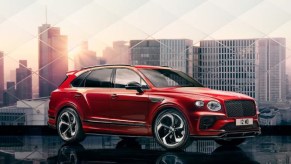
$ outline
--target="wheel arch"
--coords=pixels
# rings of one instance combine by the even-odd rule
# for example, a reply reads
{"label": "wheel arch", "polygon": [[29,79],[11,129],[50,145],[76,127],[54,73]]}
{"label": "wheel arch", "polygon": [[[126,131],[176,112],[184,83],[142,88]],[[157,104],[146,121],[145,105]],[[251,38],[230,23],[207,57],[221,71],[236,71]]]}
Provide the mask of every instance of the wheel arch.
{"label": "wheel arch", "polygon": [[57,122],[57,118],[58,120],[59,115],[64,109],[69,108],[73,109],[77,114],[81,120],[81,124],[84,117],[83,114],[80,110],[79,111],[76,105],[72,103],[66,103],[62,105],[58,108],[58,110],[56,114],[56,118],[55,116],[56,120],[56,124]]}

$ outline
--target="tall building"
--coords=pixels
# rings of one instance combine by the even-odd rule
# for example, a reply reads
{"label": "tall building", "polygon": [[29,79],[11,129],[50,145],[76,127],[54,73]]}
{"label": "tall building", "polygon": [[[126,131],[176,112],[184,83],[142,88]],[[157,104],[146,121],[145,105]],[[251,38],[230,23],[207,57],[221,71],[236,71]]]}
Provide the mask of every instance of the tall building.
{"label": "tall building", "polygon": [[68,70],[68,55],[67,40],[67,36],[61,35],[60,32],[60,28],[56,27],[52,27],[48,24],[44,24],[39,27],[39,84],[39,97],[45,97],[49,96],[52,91],[57,88],[58,85],[63,81]]}
{"label": "tall building", "polygon": [[0,107],[3,103],[3,99],[4,89],[4,55],[2,51],[0,51]]}
{"label": "tall building", "polygon": [[75,69],[78,70],[84,67],[86,67],[96,65],[98,64],[97,55],[96,57],[96,52],[92,51],[91,52],[88,48],[88,42],[83,42],[81,45],[80,50],[74,57],[74,61]]}
{"label": "tall building", "polygon": [[131,40],[130,42],[131,56],[132,64],[137,65],[137,64],[146,65],[154,65],[169,66],[184,72],[193,77],[193,41],[186,39],[161,39],[159,40]]}
{"label": "tall building", "polygon": [[16,69],[16,97],[21,100],[26,99],[31,99],[32,97],[32,75],[31,68],[27,68],[27,60],[20,60],[19,63],[19,68]]}
{"label": "tall building", "polygon": [[6,85],[7,85],[7,89],[4,91],[3,96],[3,104],[4,106],[13,105],[16,103],[17,99],[16,100],[16,95],[15,82],[8,81]]}
{"label": "tall building", "polygon": [[106,47],[103,51],[103,57],[106,61],[107,64],[130,64],[130,59],[129,46],[128,46],[126,41],[116,41],[114,42],[113,43],[113,47]]}
{"label": "tall building", "polygon": [[285,63],[286,55],[286,42],[285,38],[273,38],[269,39],[258,39],[256,43],[257,43],[258,55],[258,66],[259,64],[257,75],[258,73],[258,100],[263,102],[267,101],[285,101],[287,96],[286,79],[286,61]]}
{"label": "tall building", "polygon": [[198,61],[199,63],[199,57],[200,47],[196,46],[193,46],[193,78],[197,80],[198,78],[199,66]]}
{"label": "tall building", "polygon": [[281,38],[271,38],[269,39],[249,39],[227,40],[206,40],[200,42],[199,63],[198,78],[200,82],[206,86],[214,89],[230,91],[234,91],[246,94],[254,98],[260,102],[269,102],[284,101],[286,97],[285,70],[285,39]]}
{"label": "tall building", "polygon": [[160,42],[156,40],[132,40],[130,41],[130,45],[131,63],[134,65],[156,65],[156,66],[160,65]]}

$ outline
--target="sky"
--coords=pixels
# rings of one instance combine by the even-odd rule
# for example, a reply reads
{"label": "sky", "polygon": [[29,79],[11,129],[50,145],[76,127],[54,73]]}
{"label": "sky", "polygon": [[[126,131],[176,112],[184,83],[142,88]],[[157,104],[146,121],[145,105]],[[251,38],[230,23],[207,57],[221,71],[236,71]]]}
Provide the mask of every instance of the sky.
{"label": "sky", "polygon": [[70,69],[73,69],[73,57],[82,41],[88,41],[90,49],[97,52],[97,56],[102,56],[103,49],[108,46],[112,46],[112,41],[138,39],[192,39],[195,45],[199,45],[199,40],[210,39],[228,39],[251,38],[282,37],[286,38],[287,72],[291,73],[291,43],[291,1],[287,0],[174,0],[0,0],[0,51],[4,51],[5,55],[5,81],[10,79],[10,70],[17,68],[19,59],[27,59],[29,67],[36,71],[38,67],[38,27],[45,23],[61,28],[61,33],[68,36],[69,47]]}

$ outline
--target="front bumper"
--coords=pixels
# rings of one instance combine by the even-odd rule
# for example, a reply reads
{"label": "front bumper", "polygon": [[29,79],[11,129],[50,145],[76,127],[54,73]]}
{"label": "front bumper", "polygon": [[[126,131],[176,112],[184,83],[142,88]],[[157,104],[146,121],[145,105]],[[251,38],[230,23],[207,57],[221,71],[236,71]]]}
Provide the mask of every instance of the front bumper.
{"label": "front bumper", "polygon": [[[192,128],[190,131],[190,135],[193,137],[198,138],[208,139],[206,138],[213,139],[221,139],[242,138],[253,137],[258,135],[261,134],[261,130],[259,126],[258,117],[257,115],[249,117],[237,117],[233,118],[231,117],[227,117],[224,113],[212,112],[194,112],[191,118],[191,122]],[[236,119],[240,119],[241,118],[252,118],[253,120],[253,125],[248,125],[236,126]],[[207,118],[208,117],[213,119],[207,119],[211,121],[213,122],[208,125],[210,126],[203,126],[203,118]]]}
{"label": "front bumper", "polygon": [[194,138],[205,139],[230,139],[245,138],[254,137],[261,134],[261,130],[259,127],[259,130],[251,131],[240,131],[232,132],[220,131],[220,135],[216,135],[210,136],[212,135],[202,136],[192,135],[190,136]]}

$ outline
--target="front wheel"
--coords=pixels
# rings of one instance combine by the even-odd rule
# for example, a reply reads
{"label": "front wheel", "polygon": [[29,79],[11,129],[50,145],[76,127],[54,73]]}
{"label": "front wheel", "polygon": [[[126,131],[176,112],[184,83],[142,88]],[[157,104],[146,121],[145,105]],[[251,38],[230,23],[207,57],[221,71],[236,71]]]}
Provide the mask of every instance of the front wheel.
{"label": "front wheel", "polygon": [[85,135],[83,131],[80,119],[77,114],[76,111],[71,108],[67,108],[63,110],[62,110],[59,115],[57,121],[57,130],[59,135],[65,142],[70,143],[75,143],[83,141],[85,137]]}
{"label": "front wheel", "polygon": [[223,146],[235,146],[239,145],[245,141],[245,138],[240,138],[238,139],[223,140],[215,140],[216,143]]}
{"label": "front wheel", "polygon": [[188,125],[187,121],[183,115],[183,114],[176,110],[172,109],[168,109],[158,114],[154,123],[154,135],[158,143],[163,147],[170,150],[181,149],[182,149],[188,145],[189,141],[189,132]]}

